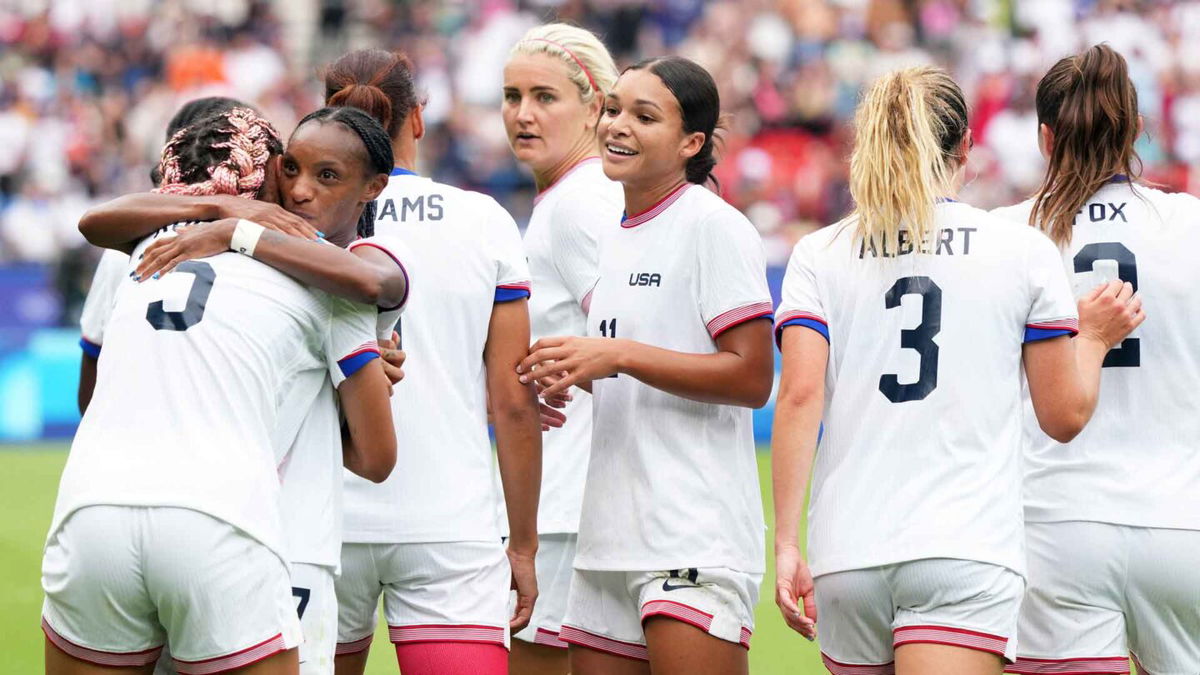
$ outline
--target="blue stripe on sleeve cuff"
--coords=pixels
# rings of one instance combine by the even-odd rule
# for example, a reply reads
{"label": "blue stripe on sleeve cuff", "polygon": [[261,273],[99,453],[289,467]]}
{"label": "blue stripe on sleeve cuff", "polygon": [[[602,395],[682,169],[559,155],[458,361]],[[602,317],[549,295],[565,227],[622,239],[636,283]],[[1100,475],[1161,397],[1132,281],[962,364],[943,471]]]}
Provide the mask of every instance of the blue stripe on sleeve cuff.
{"label": "blue stripe on sleeve cuff", "polygon": [[1065,329],[1048,329],[1034,328],[1026,327],[1024,337],[1025,343],[1049,339],[1061,336],[1070,336],[1075,335],[1073,331]]}
{"label": "blue stripe on sleeve cuff", "polygon": [[497,287],[495,294],[495,302],[500,303],[513,301],[530,297],[531,293],[528,289],[520,288],[513,288]]}
{"label": "blue stripe on sleeve cuff", "polygon": [[814,319],[800,318],[794,318],[781,323],[777,328],[777,333],[781,336],[783,328],[794,325],[807,327],[819,333],[829,342],[830,338],[827,325]]}
{"label": "blue stripe on sleeve cuff", "polygon": [[83,352],[94,359],[98,359],[102,349],[101,345],[93,343],[85,338],[81,338],[79,344]]}
{"label": "blue stripe on sleeve cuff", "polygon": [[364,351],[352,355],[343,359],[338,362],[339,367],[344,377],[348,378],[372,361],[380,356],[377,351]]}

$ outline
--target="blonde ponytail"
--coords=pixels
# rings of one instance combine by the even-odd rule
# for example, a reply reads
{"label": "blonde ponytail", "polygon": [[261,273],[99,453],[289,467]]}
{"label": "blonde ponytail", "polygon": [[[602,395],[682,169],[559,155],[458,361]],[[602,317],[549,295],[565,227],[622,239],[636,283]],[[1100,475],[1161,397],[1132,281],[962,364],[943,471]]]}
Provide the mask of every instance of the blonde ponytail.
{"label": "blonde ponytail", "polygon": [[934,243],[932,234],[935,203],[950,193],[954,174],[961,159],[955,153],[967,130],[966,102],[958,85],[943,70],[922,66],[889,73],[873,84],[857,108],[855,146],[850,163],[850,191],[855,204],[853,221],[864,245],[894,254],[907,244],[917,251],[932,252]]}

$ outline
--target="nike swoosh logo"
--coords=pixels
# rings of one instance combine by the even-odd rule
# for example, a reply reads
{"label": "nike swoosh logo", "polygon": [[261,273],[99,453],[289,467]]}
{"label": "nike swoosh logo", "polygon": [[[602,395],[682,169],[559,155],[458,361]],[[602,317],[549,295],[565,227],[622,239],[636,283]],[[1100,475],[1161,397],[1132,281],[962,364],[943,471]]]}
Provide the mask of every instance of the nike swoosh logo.
{"label": "nike swoosh logo", "polygon": [[[662,589],[665,591],[672,591],[684,588],[696,588],[700,585],[689,581],[675,578],[673,577],[669,577],[663,580]],[[682,581],[684,582],[677,585],[670,585],[671,580]]]}

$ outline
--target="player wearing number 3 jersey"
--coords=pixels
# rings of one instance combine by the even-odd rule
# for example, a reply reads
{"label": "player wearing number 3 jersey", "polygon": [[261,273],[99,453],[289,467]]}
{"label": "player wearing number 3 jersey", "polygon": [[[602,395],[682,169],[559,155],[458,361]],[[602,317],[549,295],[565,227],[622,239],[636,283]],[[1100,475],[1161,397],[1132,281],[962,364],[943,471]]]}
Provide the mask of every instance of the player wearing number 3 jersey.
{"label": "player wearing number 3 jersey", "polygon": [[1100,402],[1089,428],[1065,446],[1040,432],[1028,414],[1025,498],[1030,585],[1022,611],[1020,657],[1010,673],[1084,672],[1127,673],[1130,653],[1153,674],[1200,673],[1200,415],[1200,360],[1200,332],[1196,332],[1194,295],[1200,276],[1192,251],[1200,200],[1186,194],[1168,194],[1132,183],[1137,160],[1133,145],[1141,129],[1136,95],[1123,58],[1104,44],[1058,62],[1041,80],[1036,97],[1042,148],[1049,161],[1049,171],[1035,199],[996,212],[1044,230],[1062,247],[1062,261],[1079,295],[1101,281],[1120,279],[1136,286],[1153,318],[1105,357]]}
{"label": "player wearing number 3 jersey", "polygon": [[[1092,415],[1103,354],[1136,323],[1137,302],[1125,303],[1132,290],[1114,284],[1080,306],[1085,324],[1078,339],[1076,305],[1052,242],[1040,233],[952,200],[971,146],[965,103],[957,85],[941,70],[921,68],[890,73],[874,84],[858,109],[850,188],[857,208],[850,218],[802,239],[789,262],[777,324],[785,360],[772,445],[776,508],[777,600],[790,626],[811,637],[818,620],[824,662],[831,673],[996,674],[1016,655],[1016,620],[1024,586],[1020,481],[1022,362],[1043,429],[1064,440],[1074,436]],[[807,569],[795,540],[814,452]],[[818,426],[824,419],[824,434],[817,452]]]}

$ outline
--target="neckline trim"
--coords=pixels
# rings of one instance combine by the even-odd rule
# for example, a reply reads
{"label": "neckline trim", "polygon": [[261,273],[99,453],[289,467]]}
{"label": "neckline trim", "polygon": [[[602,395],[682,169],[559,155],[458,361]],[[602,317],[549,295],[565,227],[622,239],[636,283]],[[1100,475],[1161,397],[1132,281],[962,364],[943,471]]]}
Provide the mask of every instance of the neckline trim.
{"label": "neckline trim", "polygon": [[600,162],[600,157],[586,157],[573,165],[557,179],[544,189],[536,194],[533,201],[535,206],[551,191],[562,183],[572,174],[584,166]]}
{"label": "neckline trim", "polygon": [[408,175],[417,176],[417,173],[408,169],[400,167],[394,167],[390,173],[390,176],[395,176]]}
{"label": "neckline trim", "polygon": [[685,182],[658,202],[644,211],[633,216],[622,215],[621,223],[621,227],[628,229],[635,227],[648,221],[659,215],[669,207],[683,195],[693,184],[689,182]]}

